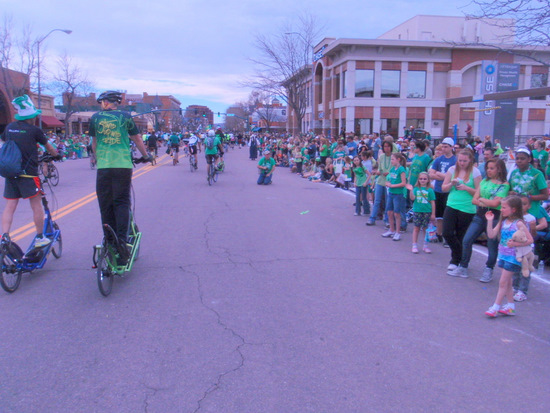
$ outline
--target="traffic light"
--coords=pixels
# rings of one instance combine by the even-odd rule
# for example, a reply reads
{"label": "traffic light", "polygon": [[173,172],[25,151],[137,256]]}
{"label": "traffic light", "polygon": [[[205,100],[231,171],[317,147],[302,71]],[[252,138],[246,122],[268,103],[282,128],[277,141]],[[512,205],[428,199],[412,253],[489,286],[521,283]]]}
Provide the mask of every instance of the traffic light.
{"label": "traffic light", "polygon": [[220,112],[217,112],[217,116],[220,117]]}

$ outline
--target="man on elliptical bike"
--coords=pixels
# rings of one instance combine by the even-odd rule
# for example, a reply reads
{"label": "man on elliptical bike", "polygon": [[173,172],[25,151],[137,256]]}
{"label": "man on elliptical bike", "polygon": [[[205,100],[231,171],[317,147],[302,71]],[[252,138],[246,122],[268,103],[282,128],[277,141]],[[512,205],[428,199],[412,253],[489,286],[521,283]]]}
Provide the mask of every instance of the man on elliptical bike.
{"label": "man on elliptical bike", "polygon": [[129,254],[127,243],[127,237],[131,203],[130,194],[133,165],[130,147],[130,140],[134,142],[142,157],[151,163],[153,159],[147,152],[136,125],[129,113],[116,109],[122,101],[122,93],[115,91],[105,91],[96,99],[102,110],[94,114],[90,119],[89,134],[94,137],[93,142],[93,151],[96,155],[97,165],[96,191],[103,225],[108,224],[115,232],[119,241],[116,247],[122,262],[129,260]]}

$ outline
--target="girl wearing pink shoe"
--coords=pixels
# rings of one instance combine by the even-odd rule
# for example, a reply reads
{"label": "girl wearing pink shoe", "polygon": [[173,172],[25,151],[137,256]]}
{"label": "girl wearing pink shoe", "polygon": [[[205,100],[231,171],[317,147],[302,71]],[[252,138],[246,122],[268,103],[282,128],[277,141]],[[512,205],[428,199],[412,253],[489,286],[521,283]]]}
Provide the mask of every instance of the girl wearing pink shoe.
{"label": "girl wearing pink shoe", "polygon": [[[412,249],[412,253],[417,253],[419,252],[417,243],[420,232],[425,231],[430,221],[435,222],[435,193],[431,186],[430,178],[427,172],[421,172],[419,175],[415,186],[407,184],[407,188],[410,192],[410,198],[413,202],[413,219],[414,227],[412,236],[413,240]],[[426,241],[424,241],[423,251],[426,253],[431,253],[431,251],[427,245]]]}

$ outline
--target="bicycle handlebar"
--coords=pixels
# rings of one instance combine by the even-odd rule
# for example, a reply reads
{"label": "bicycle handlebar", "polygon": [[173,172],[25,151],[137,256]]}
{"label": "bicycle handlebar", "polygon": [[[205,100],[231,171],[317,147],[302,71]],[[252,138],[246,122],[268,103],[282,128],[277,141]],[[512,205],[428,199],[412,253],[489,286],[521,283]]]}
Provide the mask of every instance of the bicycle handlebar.
{"label": "bicycle handlebar", "polygon": [[132,161],[134,165],[142,163],[152,162],[153,160],[152,156],[147,157],[143,157],[143,156],[139,158],[132,158]]}

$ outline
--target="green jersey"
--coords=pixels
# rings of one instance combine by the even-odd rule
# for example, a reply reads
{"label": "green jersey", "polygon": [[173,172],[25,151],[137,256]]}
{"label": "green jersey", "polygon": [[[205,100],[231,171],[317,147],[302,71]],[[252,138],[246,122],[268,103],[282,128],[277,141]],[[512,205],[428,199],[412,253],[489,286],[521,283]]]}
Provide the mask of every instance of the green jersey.
{"label": "green jersey", "polygon": [[367,175],[363,166],[359,166],[359,167],[352,168],[355,176],[355,185],[358,187],[363,186],[367,179]]}
{"label": "green jersey", "polygon": [[[497,197],[503,198],[507,196],[511,186],[507,183],[499,184],[494,183],[487,179],[483,179],[480,183],[480,198],[491,200]],[[500,205],[492,209],[500,210],[501,206]]]}
{"label": "green jersey", "polygon": [[139,131],[129,112],[117,110],[108,110],[95,113],[91,118],[89,124],[89,133],[96,141],[96,156],[98,169],[113,168],[125,168],[132,169],[133,165],[131,157],[129,136],[138,135]]}
{"label": "green jersey", "polygon": [[[519,195],[536,195],[540,194],[541,190],[548,187],[545,179],[542,173],[537,169],[530,165],[526,171],[522,172],[518,169],[513,170],[509,180],[512,191]],[[537,218],[537,219],[541,217],[540,212],[541,201],[531,201],[531,207],[528,212]]]}
{"label": "green jersey", "polygon": [[424,213],[432,213],[432,206],[431,201],[435,201],[435,193],[432,188],[424,187],[413,187],[413,193],[415,197],[413,205],[413,212]]}
{"label": "green jersey", "polygon": [[418,179],[418,175],[422,172],[426,172],[431,162],[431,157],[425,153],[420,156],[419,155],[415,155],[412,160],[409,171],[409,183],[413,186],[415,186]]}
{"label": "green jersey", "polygon": [[549,156],[548,152],[544,150],[538,151],[533,149],[532,154],[534,159],[538,159],[543,170],[546,168],[548,162]]}
{"label": "green jersey", "polygon": [[[404,174],[407,172],[403,166],[399,166],[398,168],[392,167],[391,168],[386,178],[389,183],[393,185],[402,183],[402,174]],[[396,194],[403,194],[403,187],[389,187],[389,193]]]}
{"label": "green jersey", "polygon": [[259,166],[265,166],[269,168],[265,170],[262,169],[261,172],[263,172],[267,174],[272,172],[274,168],[276,163],[274,159],[270,157],[271,158],[267,159],[264,157],[262,157],[258,163]]}
{"label": "green jersey", "polygon": [[205,155],[217,155],[219,152],[218,144],[219,146],[221,143],[220,137],[217,134],[214,138],[214,145],[212,149],[208,148],[205,144]]}
{"label": "green jersey", "polygon": [[174,134],[175,135],[171,135],[169,140],[171,145],[178,145],[180,144],[180,140],[179,136]]}

